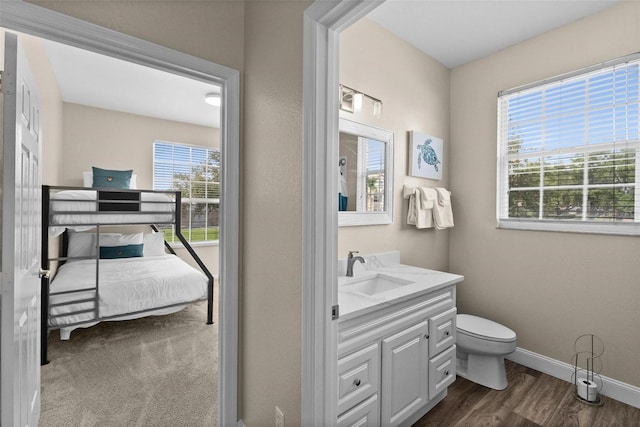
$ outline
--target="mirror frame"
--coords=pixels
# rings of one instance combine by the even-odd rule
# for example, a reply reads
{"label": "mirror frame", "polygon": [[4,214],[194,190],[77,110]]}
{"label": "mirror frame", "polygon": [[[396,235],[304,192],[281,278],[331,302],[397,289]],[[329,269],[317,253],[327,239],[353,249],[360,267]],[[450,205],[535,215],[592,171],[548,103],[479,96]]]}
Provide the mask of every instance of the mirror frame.
{"label": "mirror frame", "polygon": [[[393,223],[393,184],[394,172],[393,168],[394,162],[394,133],[388,130],[377,128],[361,123],[342,118],[339,118],[339,132],[346,133],[380,141],[385,142],[385,189],[384,193],[385,203],[385,211],[379,212],[338,211],[338,226],[345,226],[378,225]],[[338,164],[337,158],[335,164]]]}

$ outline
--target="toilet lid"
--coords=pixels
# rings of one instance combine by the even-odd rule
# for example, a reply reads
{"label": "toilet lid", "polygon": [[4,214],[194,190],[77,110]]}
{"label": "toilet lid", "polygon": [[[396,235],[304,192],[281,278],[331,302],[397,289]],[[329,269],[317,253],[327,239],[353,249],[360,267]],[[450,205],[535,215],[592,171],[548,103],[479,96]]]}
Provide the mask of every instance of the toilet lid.
{"label": "toilet lid", "polygon": [[456,318],[457,326],[458,331],[473,336],[493,341],[504,342],[510,342],[515,340],[516,336],[515,332],[505,326],[493,321],[483,318],[471,315],[463,314],[458,314]]}

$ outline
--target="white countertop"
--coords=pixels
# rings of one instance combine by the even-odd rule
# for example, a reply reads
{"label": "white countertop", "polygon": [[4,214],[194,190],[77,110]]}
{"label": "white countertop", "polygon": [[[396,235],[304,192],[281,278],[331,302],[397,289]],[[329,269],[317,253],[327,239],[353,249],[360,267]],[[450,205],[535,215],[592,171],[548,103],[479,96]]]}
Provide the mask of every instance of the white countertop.
{"label": "white countertop", "polygon": [[[460,275],[439,271],[426,269],[399,263],[399,252],[394,252],[380,254],[362,255],[368,261],[364,265],[357,261],[354,267],[354,278],[345,277],[346,261],[340,260],[338,266],[342,275],[338,277],[338,297],[340,309],[340,320],[347,320],[415,297],[463,281],[464,277]],[[382,274],[396,278],[413,282],[390,290],[373,295],[368,295],[358,292],[349,291],[350,282],[376,276],[378,274]]]}

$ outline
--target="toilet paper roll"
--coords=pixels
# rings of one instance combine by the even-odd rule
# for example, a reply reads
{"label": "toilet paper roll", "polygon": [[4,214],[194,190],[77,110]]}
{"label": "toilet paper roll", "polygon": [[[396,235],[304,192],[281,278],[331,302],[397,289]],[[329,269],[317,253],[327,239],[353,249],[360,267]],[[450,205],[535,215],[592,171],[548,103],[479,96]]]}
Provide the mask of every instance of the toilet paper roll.
{"label": "toilet paper roll", "polygon": [[580,378],[577,383],[577,392],[578,396],[584,400],[591,402],[595,402],[598,397],[598,387],[596,383],[586,379],[587,378]]}

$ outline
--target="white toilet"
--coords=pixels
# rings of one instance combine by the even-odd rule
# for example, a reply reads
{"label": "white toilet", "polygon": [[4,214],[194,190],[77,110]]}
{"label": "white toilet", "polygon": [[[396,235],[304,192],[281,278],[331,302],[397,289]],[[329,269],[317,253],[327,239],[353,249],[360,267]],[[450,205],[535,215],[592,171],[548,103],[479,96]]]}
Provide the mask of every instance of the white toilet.
{"label": "white toilet", "polygon": [[476,383],[497,390],[504,390],[507,386],[506,373],[504,363],[504,356],[516,350],[516,333],[505,326],[493,321],[476,316],[464,314],[458,314],[456,319],[457,325],[457,375]]}

